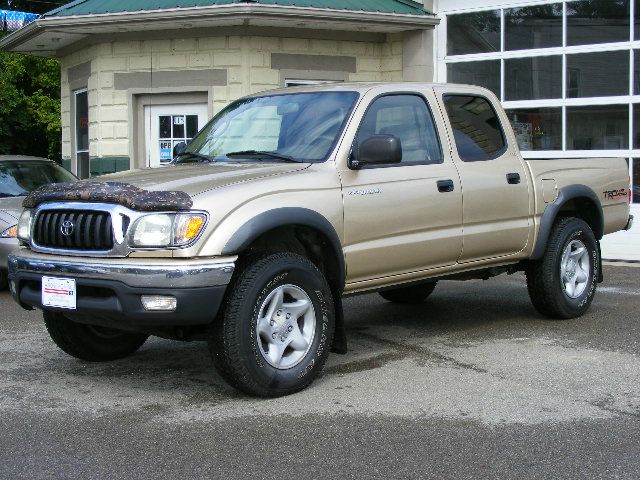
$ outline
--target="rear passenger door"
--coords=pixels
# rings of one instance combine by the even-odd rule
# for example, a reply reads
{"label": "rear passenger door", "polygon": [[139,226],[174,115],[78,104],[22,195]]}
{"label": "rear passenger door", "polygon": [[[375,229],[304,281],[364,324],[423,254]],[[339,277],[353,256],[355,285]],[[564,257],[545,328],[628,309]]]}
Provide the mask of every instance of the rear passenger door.
{"label": "rear passenger door", "polygon": [[462,247],[462,199],[458,174],[454,164],[446,154],[450,150],[441,148],[440,136],[444,134],[444,122],[440,116],[432,114],[431,105],[437,105],[431,89],[424,96],[418,93],[384,94],[373,98],[360,118],[354,146],[370,136],[381,134],[394,135],[400,139],[402,147],[402,161],[398,164],[382,164],[354,170],[343,164],[340,173],[343,185],[345,249],[348,281],[351,283],[455,264]]}
{"label": "rear passenger door", "polygon": [[512,255],[521,251],[527,246],[530,230],[530,201],[529,182],[524,163],[513,142],[509,141],[502,126],[507,120],[502,111],[496,111],[489,99],[489,93],[485,96],[478,95],[476,90],[454,92],[435,88],[449,123],[449,134],[454,146],[452,154],[460,173],[463,195],[463,247],[459,262],[463,263],[477,260]]}

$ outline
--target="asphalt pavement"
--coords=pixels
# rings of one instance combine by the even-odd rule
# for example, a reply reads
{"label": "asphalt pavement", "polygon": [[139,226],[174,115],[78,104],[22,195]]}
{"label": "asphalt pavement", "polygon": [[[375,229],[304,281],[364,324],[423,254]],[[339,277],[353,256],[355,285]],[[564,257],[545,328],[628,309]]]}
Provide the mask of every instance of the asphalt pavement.
{"label": "asphalt pavement", "polygon": [[406,306],[390,304],[373,293],[345,300],[350,353],[331,357],[321,378],[301,394],[266,401],[243,396],[226,385],[213,369],[205,343],[182,343],[152,338],[131,358],[104,364],[92,364],[68,357],[52,344],[41,321],[41,313],[21,311],[5,292],[0,294],[0,479],[37,478],[94,479],[139,478],[284,478],[396,478],[471,479],[490,478],[549,479],[640,478],[640,268],[606,266],[605,278],[586,317],[568,321],[545,321],[530,305],[522,274],[481,281],[440,283],[426,305]]}

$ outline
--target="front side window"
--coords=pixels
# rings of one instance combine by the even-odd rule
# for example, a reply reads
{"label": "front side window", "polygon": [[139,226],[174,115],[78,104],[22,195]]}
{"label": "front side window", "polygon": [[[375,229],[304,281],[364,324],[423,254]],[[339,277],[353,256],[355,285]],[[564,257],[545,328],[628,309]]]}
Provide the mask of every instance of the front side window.
{"label": "front side window", "polygon": [[507,147],[502,128],[498,117],[490,102],[486,98],[470,95],[445,95],[444,102],[453,132],[455,141],[460,159],[466,162],[491,160],[500,156],[506,151]]}
{"label": "front side window", "polygon": [[246,161],[259,159],[286,160],[305,162],[318,162],[326,160],[343,129],[344,125],[354,106],[359,94],[355,92],[342,91],[287,94],[245,98],[232,103],[199,132],[176,163],[190,163],[204,160],[217,161]]}
{"label": "front side window", "polygon": [[370,106],[363,119],[356,138],[356,143],[359,144],[368,138],[375,135],[394,135],[400,139],[402,150],[402,165],[411,164],[442,163],[443,159],[436,129],[431,113],[423,98],[416,95],[388,95],[376,99]]}

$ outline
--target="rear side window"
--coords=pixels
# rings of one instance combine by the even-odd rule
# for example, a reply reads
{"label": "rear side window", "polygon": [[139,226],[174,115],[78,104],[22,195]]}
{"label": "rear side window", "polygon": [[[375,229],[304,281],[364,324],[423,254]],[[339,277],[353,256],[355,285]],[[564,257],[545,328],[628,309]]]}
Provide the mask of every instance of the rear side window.
{"label": "rear side window", "polygon": [[423,98],[417,95],[405,94],[394,94],[377,98],[369,107],[362,122],[356,138],[358,144],[371,136],[378,134],[394,135],[400,139],[402,148],[402,161],[400,165],[443,163],[443,158],[437,133],[433,118],[429,109]]}
{"label": "rear side window", "polygon": [[453,131],[455,141],[460,158],[466,162],[492,160],[502,155],[507,149],[503,131],[497,115],[490,102],[482,97],[467,95],[448,95],[443,98]]}

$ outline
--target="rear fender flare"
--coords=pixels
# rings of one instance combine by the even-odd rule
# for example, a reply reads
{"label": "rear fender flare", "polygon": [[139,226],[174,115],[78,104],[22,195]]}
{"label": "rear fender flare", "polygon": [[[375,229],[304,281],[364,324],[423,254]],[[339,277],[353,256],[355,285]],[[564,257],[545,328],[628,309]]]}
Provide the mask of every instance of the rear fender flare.
{"label": "rear fender flare", "polygon": [[594,226],[594,233],[597,240],[601,239],[604,233],[604,217],[601,203],[595,192],[590,188],[584,185],[575,184],[561,188],[555,201],[546,207],[542,216],[537,239],[533,252],[530,258],[533,260],[541,259],[544,254],[552,228],[561,209],[568,202],[576,198],[585,198],[591,201],[596,207],[597,214],[596,223]]}

